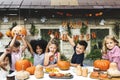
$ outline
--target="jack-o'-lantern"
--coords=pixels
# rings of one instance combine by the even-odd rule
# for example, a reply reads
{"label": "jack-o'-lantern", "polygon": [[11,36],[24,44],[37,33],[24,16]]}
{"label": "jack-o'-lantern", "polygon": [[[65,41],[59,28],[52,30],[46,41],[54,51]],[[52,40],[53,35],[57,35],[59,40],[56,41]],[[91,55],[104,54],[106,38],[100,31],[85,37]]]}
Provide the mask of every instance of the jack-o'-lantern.
{"label": "jack-o'-lantern", "polygon": [[70,67],[70,62],[68,61],[58,61],[57,66],[62,70],[68,70]]}
{"label": "jack-o'-lantern", "polygon": [[[26,36],[27,35],[27,31],[25,27],[20,25],[17,25],[17,26],[13,28],[11,33],[13,38],[16,33],[19,35],[25,35]],[[21,39],[20,36],[17,36],[17,39]]]}
{"label": "jack-o'-lantern", "polygon": [[23,60],[18,60],[15,64],[15,69],[18,71],[22,70],[26,70],[27,68],[31,66],[31,62],[29,60],[25,59]]}

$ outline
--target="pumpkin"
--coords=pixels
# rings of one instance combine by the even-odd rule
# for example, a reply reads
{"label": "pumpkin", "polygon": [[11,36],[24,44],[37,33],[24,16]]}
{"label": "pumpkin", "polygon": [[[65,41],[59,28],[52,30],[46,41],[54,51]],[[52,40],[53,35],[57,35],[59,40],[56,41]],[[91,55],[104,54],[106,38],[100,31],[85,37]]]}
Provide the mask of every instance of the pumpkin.
{"label": "pumpkin", "polygon": [[95,60],[93,64],[95,68],[99,68],[100,70],[104,70],[103,71],[108,69],[109,67],[110,62],[107,60]]}
{"label": "pumpkin", "polygon": [[58,61],[57,66],[62,70],[68,70],[70,67],[70,62],[68,61]]}
{"label": "pumpkin", "polygon": [[17,80],[25,80],[30,77],[28,76],[30,75],[29,72],[25,71],[21,70],[23,71],[19,71],[15,73],[17,74],[15,75]]}
{"label": "pumpkin", "polygon": [[[13,38],[16,32],[18,35],[25,35],[26,36],[27,35],[27,31],[25,27],[20,25],[17,25],[17,26],[13,28],[11,33]],[[17,36],[17,39],[21,39],[20,36]]]}
{"label": "pumpkin", "polygon": [[109,70],[108,68],[107,73],[112,77],[120,77],[120,70],[119,72],[118,67],[116,63],[112,62],[110,64]]}
{"label": "pumpkin", "polygon": [[23,70],[27,70],[25,69],[31,66],[31,62],[29,60],[25,59],[24,60],[20,60],[16,61],[15,65],[15,69],[18,71]]}
{"label": "pumpkin", "polygon": [[35,68],[35,70],[34,74],[37,79],[44,77],[44,75],[43,66],[39,65],[38,64]]}
{"label": "pumpkin", "polygon": [[27,71],[32,75],[33,75],[35,70],[35,66],[30,66],[32,67],[29,67],[25,70]]}
{"label": "pumpkin", "polygon": [[12,37],[11,30],[7,30],[6,32],[6,36],[11,37]]}

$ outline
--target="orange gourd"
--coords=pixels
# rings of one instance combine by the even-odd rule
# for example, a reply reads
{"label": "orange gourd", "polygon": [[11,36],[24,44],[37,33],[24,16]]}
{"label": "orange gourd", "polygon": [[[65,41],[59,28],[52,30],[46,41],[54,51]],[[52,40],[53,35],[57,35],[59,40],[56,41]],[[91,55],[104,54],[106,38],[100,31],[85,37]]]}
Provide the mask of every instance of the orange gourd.
{"label": "orange gourd", "polygon": [[105,60],[95,60],[93,64],[95,68],[99,68],[101,70],[107,70],[109,68],[110,62],[111,61]]}
{"label": "orange gourd", "polygon": [[[17,26],[13,28],[11,32],[13,38],[16,32],[18,35],[25,35],[26,36],[27,35],[27,31],[25,27],[20,25],[17,25]],[[17,39],[21,39],[20,36],[17,36]]]}
{"label": "orange gourd", "polygon": [[70,67],[70,62],[68,61],[58,61],[57,66],[62,70],[68,70]]}
{"label": "orange gourd", "polygon": [[32,67],[29,67],[25,70],[27,71],[32,75],[33,75],[35,70],[35,66],[30,66]]}
{"label": "orange gourd", "polygon": [[31,62],[29,60],[25,59],[24,60],[20,60],[16,61],[15,65],[15,69],[18,71],[22,70],[26,70],[27,68],[31,66]]}
{"label": "orange gourd", "polygon": [[7,30],[6,32],[6,36],[11,37],[12,37],[11,30]]}

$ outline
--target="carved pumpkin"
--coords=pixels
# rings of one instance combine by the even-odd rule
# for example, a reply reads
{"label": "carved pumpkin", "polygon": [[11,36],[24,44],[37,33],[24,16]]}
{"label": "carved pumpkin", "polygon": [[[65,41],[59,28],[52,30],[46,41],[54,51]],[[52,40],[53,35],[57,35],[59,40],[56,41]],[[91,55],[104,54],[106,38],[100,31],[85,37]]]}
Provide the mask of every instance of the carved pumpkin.
{"label": "carved pumpkin", "polygon": [[110,62],[107,60],[95,60],[93,64],[95,68],[99,68],[101,70],[107,70],[109,68]]}
{"label": "carved pumpkin", "polygon": [[30,66],[32,67],[29,67],[25,70],[27,71],[32,75],[33,75],[35,70],[35,66]]}
{"label": "carved pumpkin", "polygon": [[[18,25],[17,26],[13,28],[11,33],[13,38],[16,32],[17,33],[19,34],[17,35],[25,35],[26,37],[27,33],[26,28],[24,26]],[[20,36],[17,36],[17,39],[21,39]]]}
{"label": "carved pumpkin", "polygon": [[23,70],[27,70],[25,69],[31,66],[31,62],[29,60],[25,59],[23,60],[18,60],[15,64],[15,69],[18,71]]}
{"label": "carved pumpkin", "polygon": [[12,37],[11,30],[7,30],[6,32],[6,36],[11,37]]}
{"label": "carved pumpkin", "polygon": [[70,67],[70,62],[66,61],[58,61],[57,66],[62,70],[68,70]]}

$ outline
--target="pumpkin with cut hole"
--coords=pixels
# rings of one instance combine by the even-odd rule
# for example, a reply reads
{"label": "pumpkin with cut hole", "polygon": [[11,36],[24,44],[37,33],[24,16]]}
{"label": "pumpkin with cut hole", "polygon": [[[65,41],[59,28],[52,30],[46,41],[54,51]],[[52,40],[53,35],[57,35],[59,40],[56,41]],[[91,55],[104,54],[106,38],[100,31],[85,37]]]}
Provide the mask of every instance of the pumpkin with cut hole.
{"label": "pumpkin with cut hole", "polygon": [[8,37],[12,37],[11,30],[7,30],[6,33],[7,38]]}
{"label": "pumpkin with cut hole", "polygon": [[16,61],[15,65],[15,69],[18,71],[23,70],[27,70],[25,69],[31,66],[31,62],[29,60],[25,59],[24,60],[20,60]]}
{"label": "pumpkin with cut hole", "polygon": [[93,64],[95,68],[99,68],[100,70],[104,70],[103,71],[108,69],[110,64],[110,61],[106,60],[95,60]]}
{"label": "pumpkin with cut hole", "polygon": [[70,62],[68,61],[58,61],[57,66],[62,70],[68,70],[70,67]]}
{"label": "pumpkin with cut hole", "polygon": [[[11,32],[13,38],[16,33],[19,35],[25,35],[26,36],[27,35],[27,31],[25,27],[20,25],[17,25],[17,26],[13,28]],[[17,39],[21,39],[20,36],[17,36]]]}
{"label": "pumpkin with cut hole", "polygon": [[33,75],[35,70],[35,66],[30,66],[32,67],[29,67],[25,70],[27,71],[32,75]]}

